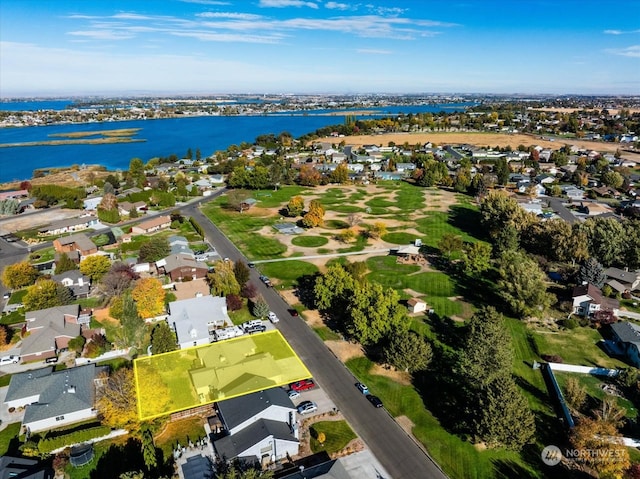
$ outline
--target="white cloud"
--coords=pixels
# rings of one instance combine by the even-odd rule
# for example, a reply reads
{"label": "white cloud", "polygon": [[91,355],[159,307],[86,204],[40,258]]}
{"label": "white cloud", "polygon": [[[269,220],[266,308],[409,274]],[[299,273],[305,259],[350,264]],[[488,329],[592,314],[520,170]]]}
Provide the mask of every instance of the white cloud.
{"label": "white cloud", "polygon": [[136,36],[131,33],[117,31],[113,30],[103,29],[97,29],[95,30],[84,30],[67,32],[68,35],[90,38],[96,40],[124,40],[132,38]]}
{"label": "white cloud", "polygon": [[259,5],[261,7],[271,7],[275,8],[294,7],[308,7],[314,9],[318,9],[318,4],[312,2],[300,0],[260,0]]}
{"label": "white cloud", "polygon": [[220,6],[230,5],[230,2],[221,1],[215,0],[179,0],[184,3],[189,3],[205,5]]}
{"label": "white cloud", "polygon": [[606,34],[614,35],[635,34],[640,33],[640,29],[636,30],[632,30],[626,31],[614,29],[610,29],[608,30],[604,30],[603,33]]}
{"label": "white cloud", "polygon": [[394,52],[388,50],[374,49],[357,49],[356,52],[362,54],[386,55],[390,55]]}
{"label": "white cloud", "polygon": [[247,34],[221,33],[201,31],[173,31],[169,33],[175,36],[191,38],[195,38],[202,41],[210,41],[231,43],[250,43],[273,44],[281,43],[283,37],[279,35],[253,35]]}
{"label": "white cloud", "polygon": [[329,9],[342,10],[347,10],[351,8],[355,8],[355,6],[350,6],[349,4],[334,2],[335,1],[331,1],[324,4],[325,8]]}
{"label": "white cloud", "polygon": [[244,13],[230,12],[204,12],[196,15],[197,17],[206,18],[215,18],[230,19],[251,20],[255,20],[263,17],[255,14]]}
{"label": "white cloud", "polygon": [[634,58],[640,58],[640,45],[633,45],[625,48],[615,49],[611,49],[605,50],[609,53],[616,55]]}

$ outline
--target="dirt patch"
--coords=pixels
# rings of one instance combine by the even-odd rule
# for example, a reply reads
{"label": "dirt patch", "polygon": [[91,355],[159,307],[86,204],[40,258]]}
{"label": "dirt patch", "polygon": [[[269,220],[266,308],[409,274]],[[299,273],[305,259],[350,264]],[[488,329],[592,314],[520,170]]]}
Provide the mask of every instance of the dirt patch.
{"label": "dirt patch", "polygon": [[403,371],[399,371],[395,369],[383,367],[376,362],[370,371],[373,375],[374,374],[387,377],[398,383],[402,384],[406,386],[411,386],[411,379],[410,374]]}
{"label": "dirt patch", "polygon": [[[366,144],[388,145],[390,141],[400,145],[406,142],[412,145],[430,142],[437,145],[450,144],[469,144],[477,146],[505,147],[510,145],[514,150],[521,144],[525,146],[541,146],[545,148],[558,149],[566,143],[586,149],[607,152],[615,152],[621,144],[570,139],[554,141],[544,140],[538,136],[521,134],[510,134],[475,132],[420,132],[418,133],[390,133],[378,135],[346,136],[339,139],[347,144],[361,147]],[[335,142],[336,138],[330,137],[315,139],[314,142]]]}
{"label": "dirt patch", "polygon": [[361,345],[356,343],[351,343],[346,341],[336,340],[326,340],[325,344],[334,354],[339,359],[344,363],[350,359],[358,357],[364,357],[365,355]]}
{"label": "dirt patch", "polygon": [[404,431],[408,434],[412,435],[412,430],[415,425],[407,416],[399,416],[395,418],[396,421]]}
{"label": "dirt patch", "polygon": [[101,309],[94,309],[93,315],[96,320],[102,324],[110,323],[116,325],[120,324],[118,320],[109,316],[109,308],[103,308]]}
{"label": "dirt patch", "polygon": [[[97,165],[90,165],[80,169],[66,169],[57,171],[43,177],[31,179],[32,185],[52,184],[56,184],[60,186],[71,187],[87,186],[92,184],[95,179],[105,178],[112,172],[105,171],[104,167]],[[0,189],[5,190],[18,189],[20,185],[19,181],[0,184]]]}
{"label": "dirt patch", "polygon": [[42,210],[35,213],[24,216],[8,217],[1,222],[0,227],[0,234],[5,234],[32,229],[57,221],[77,217],[82,213],[81,210],[63,209]]}

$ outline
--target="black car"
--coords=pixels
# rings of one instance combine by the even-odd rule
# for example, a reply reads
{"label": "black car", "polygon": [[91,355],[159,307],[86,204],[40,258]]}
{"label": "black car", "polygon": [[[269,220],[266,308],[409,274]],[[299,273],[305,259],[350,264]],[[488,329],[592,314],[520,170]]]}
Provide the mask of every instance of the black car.
{"label": "black car", "polygon": [[257,332],[263,332],[266,330],[266,326],[262,325],[253,325],[255,326],[246,327],[243,331],[247,334],[251,334]]}
{"label": "black car", "polygon": [[379,408],[383,407],[383,403],[382,402],[377,396],[368,394],[366,397],[371,403],[374,407]]}

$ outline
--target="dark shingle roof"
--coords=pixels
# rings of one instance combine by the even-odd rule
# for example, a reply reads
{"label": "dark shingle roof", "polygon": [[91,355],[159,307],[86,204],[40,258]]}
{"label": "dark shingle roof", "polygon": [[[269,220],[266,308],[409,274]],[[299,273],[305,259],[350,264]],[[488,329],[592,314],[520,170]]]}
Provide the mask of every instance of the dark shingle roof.
{"label": "dark shingle roof", "polygon": [[283,440],[297,443],[298,441],[292,434],[288,425],[284,422],[262,419],[253,423],[235,434],[224,437],[214,442],[215,448],[219,456],[226,458],[228,460],[241,456],[245,451],[264,439],[271,436],[275,439]]}
{"label": "dark shingle roof", "polygon": [[614,332],[621,341],[627,343],[633,343],[640,347],[640,327],[630,322],[625,321],[623,322],[618,322],[611,325],[611,327]]}
{"label": "dark shingle roof", "polygon": [[102,371],[107,371],[107,367],[97,367],[94,363],[57,372],[53,372],[53,368],[47,368],[16,374],[12,376],[5,401],[10,401],[39,395],[38,402],[26,406],[23,422],[28,423],[71,413],[94,407],[95,391],[94,381]]}
{"label": "dark shingle roof", "polygon": [[274,405],[295,410],[295,409],[287,393],[283,388],[277,387],[254,393],[218,402],[218,409],[228,429],[232,429],[264,410]]}

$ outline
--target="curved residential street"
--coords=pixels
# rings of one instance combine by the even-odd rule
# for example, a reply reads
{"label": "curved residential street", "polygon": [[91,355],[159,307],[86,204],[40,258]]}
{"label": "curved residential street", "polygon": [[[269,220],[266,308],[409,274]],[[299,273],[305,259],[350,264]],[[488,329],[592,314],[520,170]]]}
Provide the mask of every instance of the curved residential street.
{"label": "curved residential street", "polygon": [[[435,478],[439,479],[447,477],[426,453],[394,420],[384,408],[376,409],[365,398],[354,385],[357,380],[340,360],[336,358],[311,328],[299,317],[291,317],[288,311],[289,306],[274,289],[266,287],[259,279],[259,272],[252,268],[250,277],[272,309],[281,320],[276,326],[281,332],[311,372],[315,380],[326,392],[393,479],[416,479]],[[241,260],[247,262],[247,259],[198,208],[198,205],[190,205],[182,208],[183,214],[193,216],[203,229],[207,240],[214,245],[221,256],[229,258],[234,261]]]}

